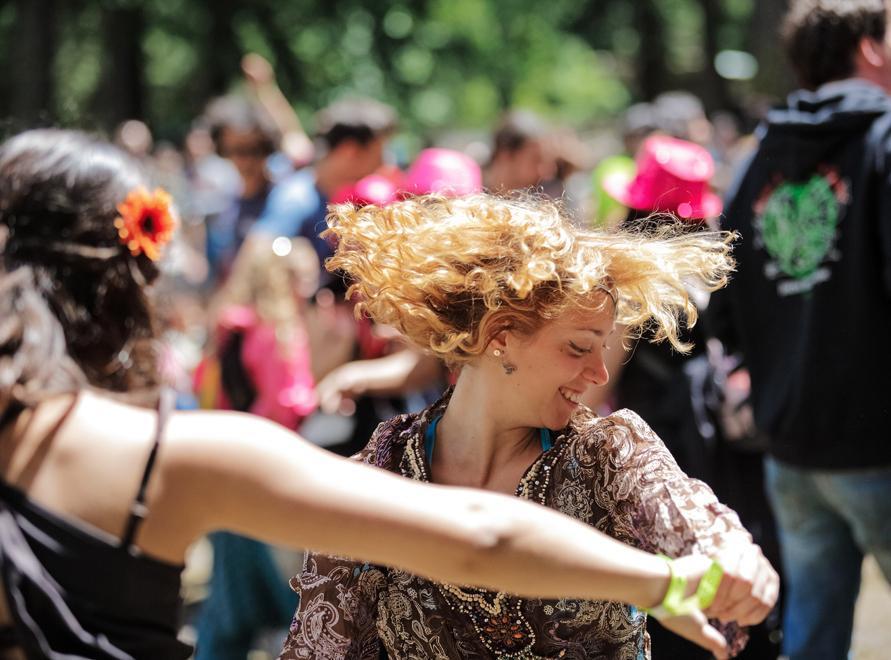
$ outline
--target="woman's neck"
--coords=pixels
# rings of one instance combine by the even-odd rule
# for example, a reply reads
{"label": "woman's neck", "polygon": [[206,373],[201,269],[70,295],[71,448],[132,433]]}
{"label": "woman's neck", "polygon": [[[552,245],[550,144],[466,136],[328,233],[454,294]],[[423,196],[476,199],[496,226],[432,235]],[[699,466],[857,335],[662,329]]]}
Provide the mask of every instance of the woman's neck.
{"label": "woman's neck", "polygon": [[[433,476],[444,475],[446,480],[436,479],[441,482],[513,492],[519,477],[540,452],[538,429],[512,423],[508,410],[496,389],[486,384],[483,375],[473,368],[465,368],[461,372],[446,410],[437,427],[437,439],[433,456]],[[506,481],[509,488],[499,488]]]}

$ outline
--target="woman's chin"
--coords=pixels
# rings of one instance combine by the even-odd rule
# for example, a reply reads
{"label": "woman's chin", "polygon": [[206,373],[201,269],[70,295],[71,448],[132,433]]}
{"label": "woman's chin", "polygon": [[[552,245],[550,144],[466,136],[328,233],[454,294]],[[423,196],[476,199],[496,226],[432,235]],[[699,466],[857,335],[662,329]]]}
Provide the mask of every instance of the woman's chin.
{"label": "woman's chin", "polygon": [[558,431],[566,427],[569,423],[574,413],[578,408],[577,404],[570,410],[553,411],[544,422],[545,427],[553,431]]}

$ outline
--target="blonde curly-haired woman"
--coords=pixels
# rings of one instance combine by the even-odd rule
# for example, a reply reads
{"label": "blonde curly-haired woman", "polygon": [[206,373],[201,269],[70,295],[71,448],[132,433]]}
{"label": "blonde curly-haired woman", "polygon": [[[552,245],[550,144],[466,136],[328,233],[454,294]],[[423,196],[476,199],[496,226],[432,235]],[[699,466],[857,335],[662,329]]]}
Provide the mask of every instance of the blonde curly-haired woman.
{"label": "blonde curly-haired woman", "polygon": [[[360,308],[380,323],[396,326],[409,341],[459,369],[455,386],[420,414],[399,416],[381,425],[357,459],[416,481],[481,488],[530,500],[562,512],[627,543],[672,557],[692,552],[721,557],[727,573],[709,614],[725,623],[721,629],[735,653],[746,641],[739,626],[763,620],[775,602],[779,580],[733,512],[719,503],[706,485],[686,477],[645,422],[628,409],[600,419],[578,402],[587,390],[607,383],[603,349],[617,322],[629,328],[652,328],[655,337],[685,349],[678,336],[680,313],[695,321],[696,309],[686,295],[689,285],[711,290],[723,286],[731,270],[730,235],[714,234],[644,236],[620,231],[598,232],[573,227],[552,203],[479,195],[453,200],[427,196],[381,208],[338,206],[328,220],[339,247],[328,265],[350,275]],[[382,647],[391,659],[426,658],[646,658],[650,655],[644,612],[619,602],[560,599],[536,599],[435,581],[400,570],[312,553],[292,584],[302,597],[281,658],[374,659]]]}

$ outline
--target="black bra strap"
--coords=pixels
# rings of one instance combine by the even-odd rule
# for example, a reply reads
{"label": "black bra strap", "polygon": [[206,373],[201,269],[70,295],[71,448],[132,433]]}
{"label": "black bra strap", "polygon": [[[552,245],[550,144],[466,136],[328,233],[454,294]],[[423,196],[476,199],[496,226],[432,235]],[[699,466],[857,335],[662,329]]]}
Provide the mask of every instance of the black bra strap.
{"label": "black bra strap", "polygon": [[154,442],[147,460],[138,492],[130,508],[130,513],[120,545],[123,548],[130,549],[138,529],[148,514],[148,509],[145,502],[148,483],[156,461],[157,454],[162,437],[167,418],[172,408],[173,398],[173,392],[168,388],[162,388],[160,394],[157,419],[157,423]]}

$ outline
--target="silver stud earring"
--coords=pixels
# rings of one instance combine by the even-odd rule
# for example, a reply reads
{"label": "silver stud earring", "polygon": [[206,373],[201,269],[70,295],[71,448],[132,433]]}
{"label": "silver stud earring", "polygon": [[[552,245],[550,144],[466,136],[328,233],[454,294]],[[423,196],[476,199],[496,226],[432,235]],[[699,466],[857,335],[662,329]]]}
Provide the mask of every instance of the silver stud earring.
{"label": "silver stud earring", "polygon": [[495,357],[499,357],[502,355],[502,351],[499,349],[494,349],[493,354]]}

